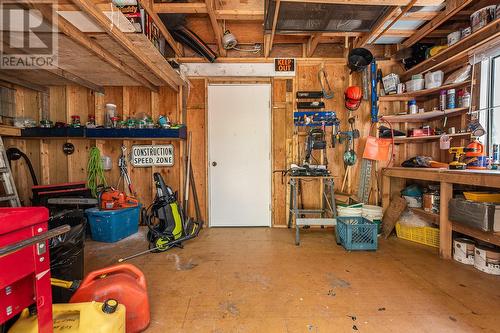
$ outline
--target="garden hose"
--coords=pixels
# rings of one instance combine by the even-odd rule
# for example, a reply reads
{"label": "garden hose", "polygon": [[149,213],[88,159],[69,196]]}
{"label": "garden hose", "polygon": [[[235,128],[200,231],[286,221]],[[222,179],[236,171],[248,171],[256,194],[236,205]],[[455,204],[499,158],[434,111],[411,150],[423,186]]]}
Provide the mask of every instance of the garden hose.
{"label": "garden hose", "polygon": [[96,147],[92,147],[89,153],[89,157],[87,169],[87,185],[91,192],[93,197],[97,197],[97,190],[98,186],[102,185],[107,186],[107,183],[105,178],[99,149]]}

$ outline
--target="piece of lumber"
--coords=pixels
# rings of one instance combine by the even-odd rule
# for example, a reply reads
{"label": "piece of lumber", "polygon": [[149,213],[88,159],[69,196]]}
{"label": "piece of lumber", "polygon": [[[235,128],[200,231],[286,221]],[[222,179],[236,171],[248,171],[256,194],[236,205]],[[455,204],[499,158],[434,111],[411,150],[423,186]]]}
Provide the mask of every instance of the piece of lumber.
{"label": "piece of lumber", "polygon": [[[158,88],[131,67],[126,65],[112,53],[82,32],[71,23],[61,16],[58,16],[57,21],[57,26],[58,30],[102,60],[106,62],[142,85],[154,91],[158,91]],[[43,6],[36,6],[35,8],[39,10],[46,19],[51,20],[52,18],[52,11]]]}
{"label": "piece of lumber", "polygon": [[44,69],[44,70],[64,79],[76,84],[82,86],[99,93],[104,93],[104,87],[101,86],[87,80],[75,74],[61,68],[56,68],[52,69],[46,68],[48,69]]}
{"label": "piece of lumber", "polygon": [[451,183],[441,182],[440,185],[440,221],[439,228],[440,242],[439,253],[441,258],[446,259],[450,259],[452,250],[452,224],[448,217],[448,211],[449,213],[448,205],[449,201],[452,197],[453,193],[453,187]]}
{"label": "piece of lumber", "polygon": [[270,54],[273,46],[273,42],[277,24],[279,13],[280,8],[281,0],[276,0],[275,5],[275,9],[272,24],[272,28],[270,36],[268,40],[268,46],[266,50],[265,48],[265,54],[264,54],[266,58],[269,57]]}
{"label": "piece of lumber", "polygon": [[415,33],[402,43],[402,47],[409,47],[413,45],[428,35],[436,29],[450,18],[461,10],[466,6],[472,2],[472,0],[447,0],[445,9],[438,14],[435,18],[430,21],[421,28],[417,29]]}
{"label": "piece of lumber", "polygon": [[395,225],[403,211],[406,209],[407,203],[405,199],[395,195],[391,199],[390,204],[384,213],[382,221],[382,230],[383,236],[387,239],[394,229]]}
{"label": "piece of lumber", "polygon": [[204,3],[189,3],[185,2],[181,3],[177,3],[169,2],[171,3],[164,2],[160,3],[154,3],[153,8],[154,12],[158,13],[175,14],[200,14],[207,13],[207,5]]}
{"label": "piece of lumber", "polygon": [[318,32],[311,35],[307,43],[306,50],[306,55],[307,57],[311,57],[316,49],[321,39],[322,35],[323,34]]}
{"label": "piece of lumber", "polygon": [[118,29],[114,29],[109,20],[95,5],[91,0],[72,0],[74,4],[90,17],[103,30],[114,40],[129,53],[139,62],[151,71],[155,75],[166,83],[175,91],[179,91],[179,86],[183,84],[183,81],[177,72],[165,61],[165,66],[158,67],[151,64],[148,57],[132,43],[130,39],[128,39],[126,35]]}
{"label": "piece of lumber", "polygon": [[388,21],[398,14],[401,10],[399,6],[393,6],[395,7],[388,8],[387,13],[380,18],[375,24],[371,31],[366,34],[362,37],[360,38],[356,44],[356,47],[363,47],[382,29],[386,23]]}
{"label": "piece of lumber", "polygon": [[371,43],[374,43],[383,35],[405,14],[414,6],[417,1],[418,0],[411,0],[399,14],[396,18],[392,19],[390,23],[379,33],[375,36]]}
{"label": "piece of lumber", "polygon": [[178,45],[170,33],[165,26],[163,22],[159,17],[157,14],[149,4],[149,0],[138,0],[140,4],[146,11],[151,17],[155,24],[157,25],[165,39],[174,52],[176,56],[182,56],[181,51],[178,46]]}
{"label": "piece of lumber", "polygon": [[220,9],[215,11],[215,15],[216,13],[217,20],[236,21],[264,21],[264,10],[256,10],[234,9]]}
{"label": "piece of lumber", "polygon": [[33,90],[41,92],[45,94],[49,92],[48,88],[37,84],[26,81],[16,76],[12,76],[8,74],[1,72],[0,73],[0,80],[6,82],[14,84]]}
{"label": "piece of lumber", "polygon": [[223,46],[222,43],[222,30],[220,26],[217,21],[217,19],[215,13],[215,9],[213,4],[213,0],[205,0],[206,8],[207,6],[207,11],[210,21],[215,37],[217,44],[220,56],[226,57],[226,51]]}

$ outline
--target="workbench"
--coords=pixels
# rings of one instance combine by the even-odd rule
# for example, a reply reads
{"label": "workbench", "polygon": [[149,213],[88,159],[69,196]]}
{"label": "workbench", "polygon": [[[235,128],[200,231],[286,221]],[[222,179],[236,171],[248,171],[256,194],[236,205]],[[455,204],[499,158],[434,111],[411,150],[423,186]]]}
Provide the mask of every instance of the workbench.
{"label": "workbench", "polygon": [[389,202],[392,196],[399,193],[405,187],[404,180],[407,179],[429,181],[440,183],[440,211],[439,215],[425,212],[422,211],[422,215],[427,214],[435,223],[439,224],[440,236],[440,242],[439,253],[442,258],[449,259],[452,257],[452,232],[453,230],[480,240],[500,246],[500,233],[486,232],[457,223],[452,222],[448,218],[448,203],[453,194],[453,185],[458,184],[480,186],[500,189],[500,171],[492,170],[459,170],[419,168],[390,167],[382,169],[382,204],[384,212],[389,205]]}
{"label": "workbench", "polygon": [[[288,229],[292,226],[293,217],[295,217],[295,227],[296,231],[295,244],[300,245],[300,226],[336,226],[336,208],[334,192],[334,180],[333,176],[289,176],[290,194],[290,205],[289,210]],[[322,185],[322,206],[317,209],[299,209],[298,205],[299,189],[300,183],[302,180],[307,181],[319,181]],[[319,215],[319,218],[307,217],[312,215]],[[325,217],[326,213],[331,217]],[[328,192],[331,195],[328,197]]]}

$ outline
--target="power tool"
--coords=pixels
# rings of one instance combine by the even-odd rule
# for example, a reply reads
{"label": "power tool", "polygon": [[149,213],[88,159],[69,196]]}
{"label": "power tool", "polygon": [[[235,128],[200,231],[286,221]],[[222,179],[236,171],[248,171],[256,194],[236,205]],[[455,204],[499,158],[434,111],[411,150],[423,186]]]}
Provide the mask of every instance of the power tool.
{"label": "power tool", "polygon": [[471,152],[475,152],[476,150],[475,148],[461,147],[453,147],[449,149],[449,154],[450,152],[453,156],[453,161],[449,163],[449,169],[458,170],[465,170],[467,165],[467,164],[462,161],[462,159],[465,155],[466,153]]}
{"label": "power tool", "polygon": [[314,128],[309,131],[308,136],[306,142],[306,148],[305,150],[306,154],[305,158],[304,165],[309,165],[311,161],[312,153],[313,150],[322,150],[326,149],[325,131],[320,128]]}
{"label": "power tool", "polygon": [[98,205],[99,209],[104,210],[114,210],[126,208],[137,207],[139,203],[138,204],[138,200],[132,197],[128,196],[123,192],[116,189],[112,187],[106,187],[99,191],[98,196]]}

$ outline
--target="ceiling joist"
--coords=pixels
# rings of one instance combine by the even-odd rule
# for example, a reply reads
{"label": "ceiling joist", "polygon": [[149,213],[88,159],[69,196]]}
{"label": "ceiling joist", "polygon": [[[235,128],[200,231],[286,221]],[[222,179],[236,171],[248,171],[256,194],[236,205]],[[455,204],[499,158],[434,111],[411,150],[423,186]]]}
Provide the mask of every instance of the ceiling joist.
{"label": "ceiling joist", "polygon": [[322,33],[316,33],[312,35],[311,36],[308,41],[306,47],[306,56],[308,57],[312,57],[321,39],[322,35]]}
{"label": "ceiling joist", "polygon": [[397,17],[391,20],[391,22],[385,26],[383,30],[375,36],[371,42],[372,43],[374,43],[386,32],[405,14],[416,4],[417,0],[411,0],[405,7]]}
{"label": "ceiling joist", "polygon": [[151,63],[150,59],[139,49],[137,48],[125,34],[118,29],[114,29],[109,20],[103,13],[102,11],[97,8],[91,0],[72,0],[75,5],[97,23],[99,27],[103,30],[121,46],[126,50],[137,60],[143,65],[154,73],[157,77],[161,79],[177,92],[183,83],[183,82],[179,75],[169,66],[163,66],[160,68]]}
{"label": "ceiling joist", "polygon": [[205,3],[207,8],[207,12],[209,16],[210,21],[216,40],[218,46],[219,54],[219,55],[224,56],[226,56],[226,51],[223,46],[222,43],[222,30],[218,22],[217,21],[215,14],[215,9],[212,0],[205,0]]}
{"label": "ceiling joist", "polygon": [[276,29],[279,13],[280,8],[281,0],[276,0],[275,5],[274,15],[272,23],[272,28],[271,33],[268,40],[268,44],[269,44],[267,48],[265,48],[265,57],[267,58],[272,50],[274,37],[275,35]]}
{"label": "ceiling joist", "polygon": [[402,43],[402,47],[409,47],[413,45],[428,35],[451,17],[457,13],[474,0],[447,0],[445,9],[442,11],[424,26],[416,31],[412,36]]}
{"label": "ceiling joist", "polygon": [[[409,2],[406,0],[379,0],[375,1],[371,0],[282,0],[285,2],[315,3],[332,4],[362,5],[366,5],[395,6],[406,6]],[[421,6],[436,6],[442,4],[445,0],[418,0],[414,5]]]}
{"label": "ceiling joist", "polygon": [[386,22],[390,20],[401,11],[400,7],[396,6],[393,7],[388,9],[387,13],[379,19],[370,32],[366,34],[361,38],[360,38],[356,44],[356,47],[362,47],[364,46],[385,26]]}

